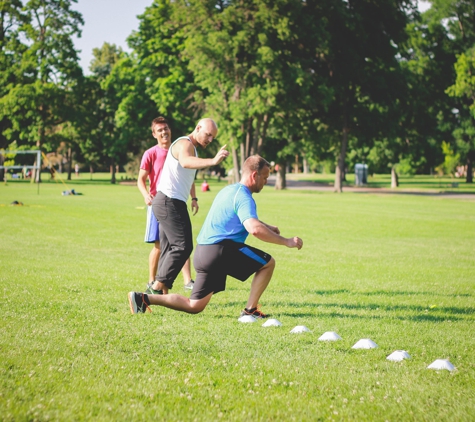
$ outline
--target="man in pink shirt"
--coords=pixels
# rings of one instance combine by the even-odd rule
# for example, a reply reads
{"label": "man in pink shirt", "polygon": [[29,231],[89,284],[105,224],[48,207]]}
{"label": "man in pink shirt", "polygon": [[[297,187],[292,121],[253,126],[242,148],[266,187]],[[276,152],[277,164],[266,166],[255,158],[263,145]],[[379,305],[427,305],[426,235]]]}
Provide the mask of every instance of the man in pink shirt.
{"label": "man in pink shirt", "polygon": [[[154,283],[161,251],[159,239],[159,225],[152,211],[152,201],[156,194],[156,190],[171,142],[171,132],[166,119],[162,117],[158,117],[153,120],[151,125],[152,135],[157,141],[158,144],[144,152],[142,159],[137,184],[138,188],[142,194],[147,207],[147,218],[145,238],[145,243],[154,243],[154,246],[149,256],[149,282],[147,286],[147,292],[151,294],[161,294],[161,291],[157,291],[152,288]],[[191,277],[191,269],[190,260],[188,259],[183,267],[182,272],[184,279],[185,289],[192,290],[194,282]],[[199,208],[197,201],[192,201],[193,216],[196,214]],[[191,197],[195,198],[195,186],[193,182],[190,192]],[[149,188],[147,188],[147,178],[149,181]]]}

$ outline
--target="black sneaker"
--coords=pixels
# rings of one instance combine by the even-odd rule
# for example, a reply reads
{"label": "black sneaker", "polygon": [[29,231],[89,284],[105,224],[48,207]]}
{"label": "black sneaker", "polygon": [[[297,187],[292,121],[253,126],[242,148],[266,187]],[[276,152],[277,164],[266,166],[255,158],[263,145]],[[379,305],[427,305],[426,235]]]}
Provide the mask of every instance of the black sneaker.
{"label": "black sneaker", "polygon": [[258,319],[261,319],[268,318],[270,315],[262,313],[258,308],[259,307],[248,309],[246,308],[242,311],[240,316],[242,317],[243,316],[250,315]]}
{"label": "black sneaker", "polygon": [[194,280],[190,280],[190,282],[185,285],[184,284],[184,289],[187,290],[193,290],[194,284]]}
{"label": "black sneaker", "polygon": [[152,287],[154,283],[154,281],[147,283],[147,289],[145,291],[146,294],[157,294],[162,295],[163,293],[163,291],[161,290],[154,290]]}
{"label": "black sneaker", "polygon": [[143,313],[144,313],[148,310],[150,313],[152,312],[149,306],[150,302],[149,303],[148,299],[144,293],[133,292],[129,292],[128,295],[129,304],[130,308],[132,314]]}

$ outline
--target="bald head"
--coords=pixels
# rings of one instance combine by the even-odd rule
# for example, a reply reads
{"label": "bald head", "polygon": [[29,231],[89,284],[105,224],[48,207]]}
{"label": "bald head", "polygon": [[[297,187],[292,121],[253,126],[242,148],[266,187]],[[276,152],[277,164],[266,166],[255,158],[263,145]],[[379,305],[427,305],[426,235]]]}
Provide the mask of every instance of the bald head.
{"label": "bald head", "polygon": [[204,148],[208,146],[216,136],[218,131],[217,124],[213,119],[209,118],[202,118],[198,123],[194,131],[190,136],[194,142]]}
{"label": "bald head", "polygon": [[205,127],[210,129],[210,130],[214,129],[217,133],[218,129],[216,122],[212,119],[210,118],[203,118],[198,122],[197,126]]}

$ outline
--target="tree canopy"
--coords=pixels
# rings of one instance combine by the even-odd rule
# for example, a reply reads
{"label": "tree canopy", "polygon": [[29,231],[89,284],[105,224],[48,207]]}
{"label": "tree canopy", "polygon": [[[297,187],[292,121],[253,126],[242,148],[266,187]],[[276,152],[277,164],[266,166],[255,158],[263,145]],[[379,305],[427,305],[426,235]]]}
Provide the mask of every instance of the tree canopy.
{"label": "tree canopy", "polygon": [[89,77],[82,74],[71,37],[81,35],[82,16],[74,10],[75,0],[8,0],[0,5],[0,120],[1,124],[0,147],[6,148],[10,144],[32,146],[51,152],[67,149],[86,165],[111,167],[113,183],[115,166],[134,163],[151,141],[149,124],[153,118],[164,114],[169,120],[175,137],[191,132],[195,123],[203,116],[213,117],[218,123],[220,143],[230,146],[234,159],[226,163],[238,175],[243,160],[252,153],[260,153],[283,169],[294,163],[315,169],[328,168],[335,172],[335,191],[341,192],[346,173],[358,162],[368,163],[371,172],[409,173],[442,171],[455,174],[454,168],[462,168],[467,182],[473,182],[473,162],[475,158],[475,2],[468,0],[433,0],[429,9],[421,14],[412,0],[273,0],[174,0],[154,0],[139,17],[139,28],[128,37],[130,54],[107,42],[94,49]]}

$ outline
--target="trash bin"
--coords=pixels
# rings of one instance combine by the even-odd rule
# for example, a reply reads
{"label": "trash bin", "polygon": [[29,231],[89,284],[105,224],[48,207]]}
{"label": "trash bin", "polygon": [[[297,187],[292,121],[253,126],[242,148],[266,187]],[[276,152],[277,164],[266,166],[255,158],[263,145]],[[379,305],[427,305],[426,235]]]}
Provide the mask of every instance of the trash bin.
{"label": "trash bin", "polygon": [[368,183],[367,182],[368,166],[365,164],[357,163],[359,164],[355,164],[355,185],[357,186],[361,186]]}

